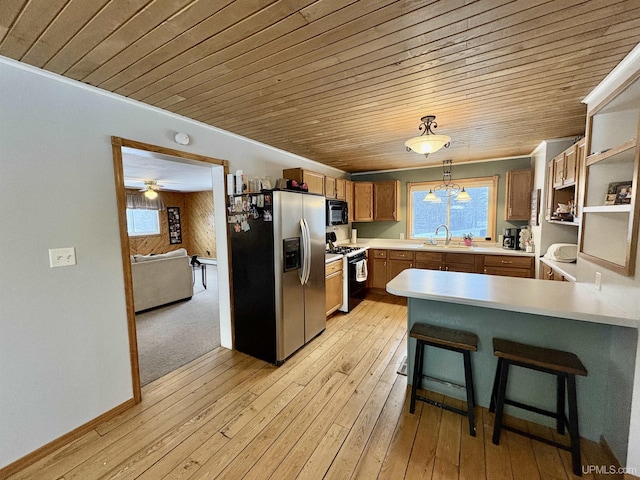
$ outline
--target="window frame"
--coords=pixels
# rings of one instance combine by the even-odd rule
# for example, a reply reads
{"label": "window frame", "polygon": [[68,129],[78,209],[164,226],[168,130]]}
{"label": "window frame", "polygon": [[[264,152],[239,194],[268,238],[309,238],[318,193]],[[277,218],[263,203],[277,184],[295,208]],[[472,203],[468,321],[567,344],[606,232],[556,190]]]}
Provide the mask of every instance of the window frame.
{"label": "window frame", "polygon": [[[466,189],[488,186],[489,188],[487,219],[487,231],[492,233],[491,240],[485,240],[485,238],[474,238],[474,242],[482,242],[493,243],[497,242],[497,223],[498,185],[499,175],[484,177],[475,177],[456,180],[453,182]],[[424,191],[425,195],[432,189],[441,184],[443,180],[432,180],[434,181],[414,182],[407,182],[407,200],[406,205],[407,215],[406,238],[410,240],[424,240],[424,237],[412,237],[411,234],[413,230],[413,193],[417,191]],[[462,237],[453,237],[452,239],[458,241],[462,241]]]}
{"label": "window frame", "polygon": [[[158,210],[144,209],[126,208],[127,232],[128,236],[130,237],[153,236],[157,236],[161,235],[162,231],[160,216],[160,212]],[[142,232],[139,233],[130,231],[130,225],[134,226],[133,212],[134,211],[155,212],[157,220],[156,224],[157,226],[157,232]]]}

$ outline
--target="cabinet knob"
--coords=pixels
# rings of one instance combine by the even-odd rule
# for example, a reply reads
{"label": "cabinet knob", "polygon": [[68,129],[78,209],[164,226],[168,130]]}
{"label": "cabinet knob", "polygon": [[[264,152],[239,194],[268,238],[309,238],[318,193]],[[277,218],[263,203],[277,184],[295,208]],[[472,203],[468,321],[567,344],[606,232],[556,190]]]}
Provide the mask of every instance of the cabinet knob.
{"label": "cabinet knob", "polygon": [[448,271],[449,269],[449,267],[447,266],[445,266],[445,271]]}
{"label": "cabinet knob", "polygon": [[483,273],[486,274],[487,273],[487,269],[485,268],[484,267]]}

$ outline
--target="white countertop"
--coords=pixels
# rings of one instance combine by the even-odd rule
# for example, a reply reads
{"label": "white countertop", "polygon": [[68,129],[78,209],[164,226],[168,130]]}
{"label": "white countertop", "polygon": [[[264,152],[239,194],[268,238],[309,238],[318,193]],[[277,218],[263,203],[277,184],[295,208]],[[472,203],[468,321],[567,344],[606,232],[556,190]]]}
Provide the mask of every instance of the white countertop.
{"label": "white countertop", "polygon": [[331,263],[335,261],[341,260],[343,258],[343,254],[339,254],[325,253],[325,264]]}
{"label": "white countertop", "polygon": [[574,282],[555,282],[544,280],[434,270],[406,269],[387,284],[386,290],[390,293],[400,296],[519,312],[605,324],[636,328],[640,327],[640,321],[609,303],[604,301],[587,289]]}
{"label": "white countertop", "polygon": [[430,245],[421,241],[367,238],[358,238],[357,244],[347,243],[344,245],[353,246],[360,246],[370,248],[398,250],[411,250],[429,252],[468,253],[498,255],[511,255],[533,257],[536,253],[528,253],[521,250],[516,250],[504,249],[498,246],[494,243],[477,243],[470,247],[464,246],[454,242],[448,246],[440,244],[436,245]]}
{"label": "white countertop", "polygon": [[559,262],[545,258],[546,257],[540,257],[540,260],[547,265],[563,275],[567,279],[573,282],[577,281],[576,280],[576,274],[577,266],[575,262],[569,262],[571,263],[563,262]]}

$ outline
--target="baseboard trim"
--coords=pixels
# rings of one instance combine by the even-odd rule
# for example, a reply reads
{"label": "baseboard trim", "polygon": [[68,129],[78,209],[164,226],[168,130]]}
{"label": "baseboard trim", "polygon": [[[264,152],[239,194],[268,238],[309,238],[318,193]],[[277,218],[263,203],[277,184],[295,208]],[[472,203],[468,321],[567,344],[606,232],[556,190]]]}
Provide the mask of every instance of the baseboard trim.
{"label": "baseboard trim", "polygon": [[67,433],[32,452],[0,469],[0,478],[6,478],[20,471],[29,466],[58,449],[75,440],[104,422],[108,421],[132,407],[136,404],[135,400],[132,398],[117,406],[92,420]]}

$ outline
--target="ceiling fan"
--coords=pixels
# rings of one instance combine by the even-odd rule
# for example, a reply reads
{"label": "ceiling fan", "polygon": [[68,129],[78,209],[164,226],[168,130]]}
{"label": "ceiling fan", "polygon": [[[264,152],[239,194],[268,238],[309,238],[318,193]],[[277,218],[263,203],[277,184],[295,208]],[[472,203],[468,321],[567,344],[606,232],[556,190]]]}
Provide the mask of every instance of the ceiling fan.
{"label": "ceiling fan", "polygon": [[156,180],[145,180],[144,183],[145,187],[140,190],[146,198],[150,199],[154,199],[158,196],[158,192],[163,185],[159,185]]}

